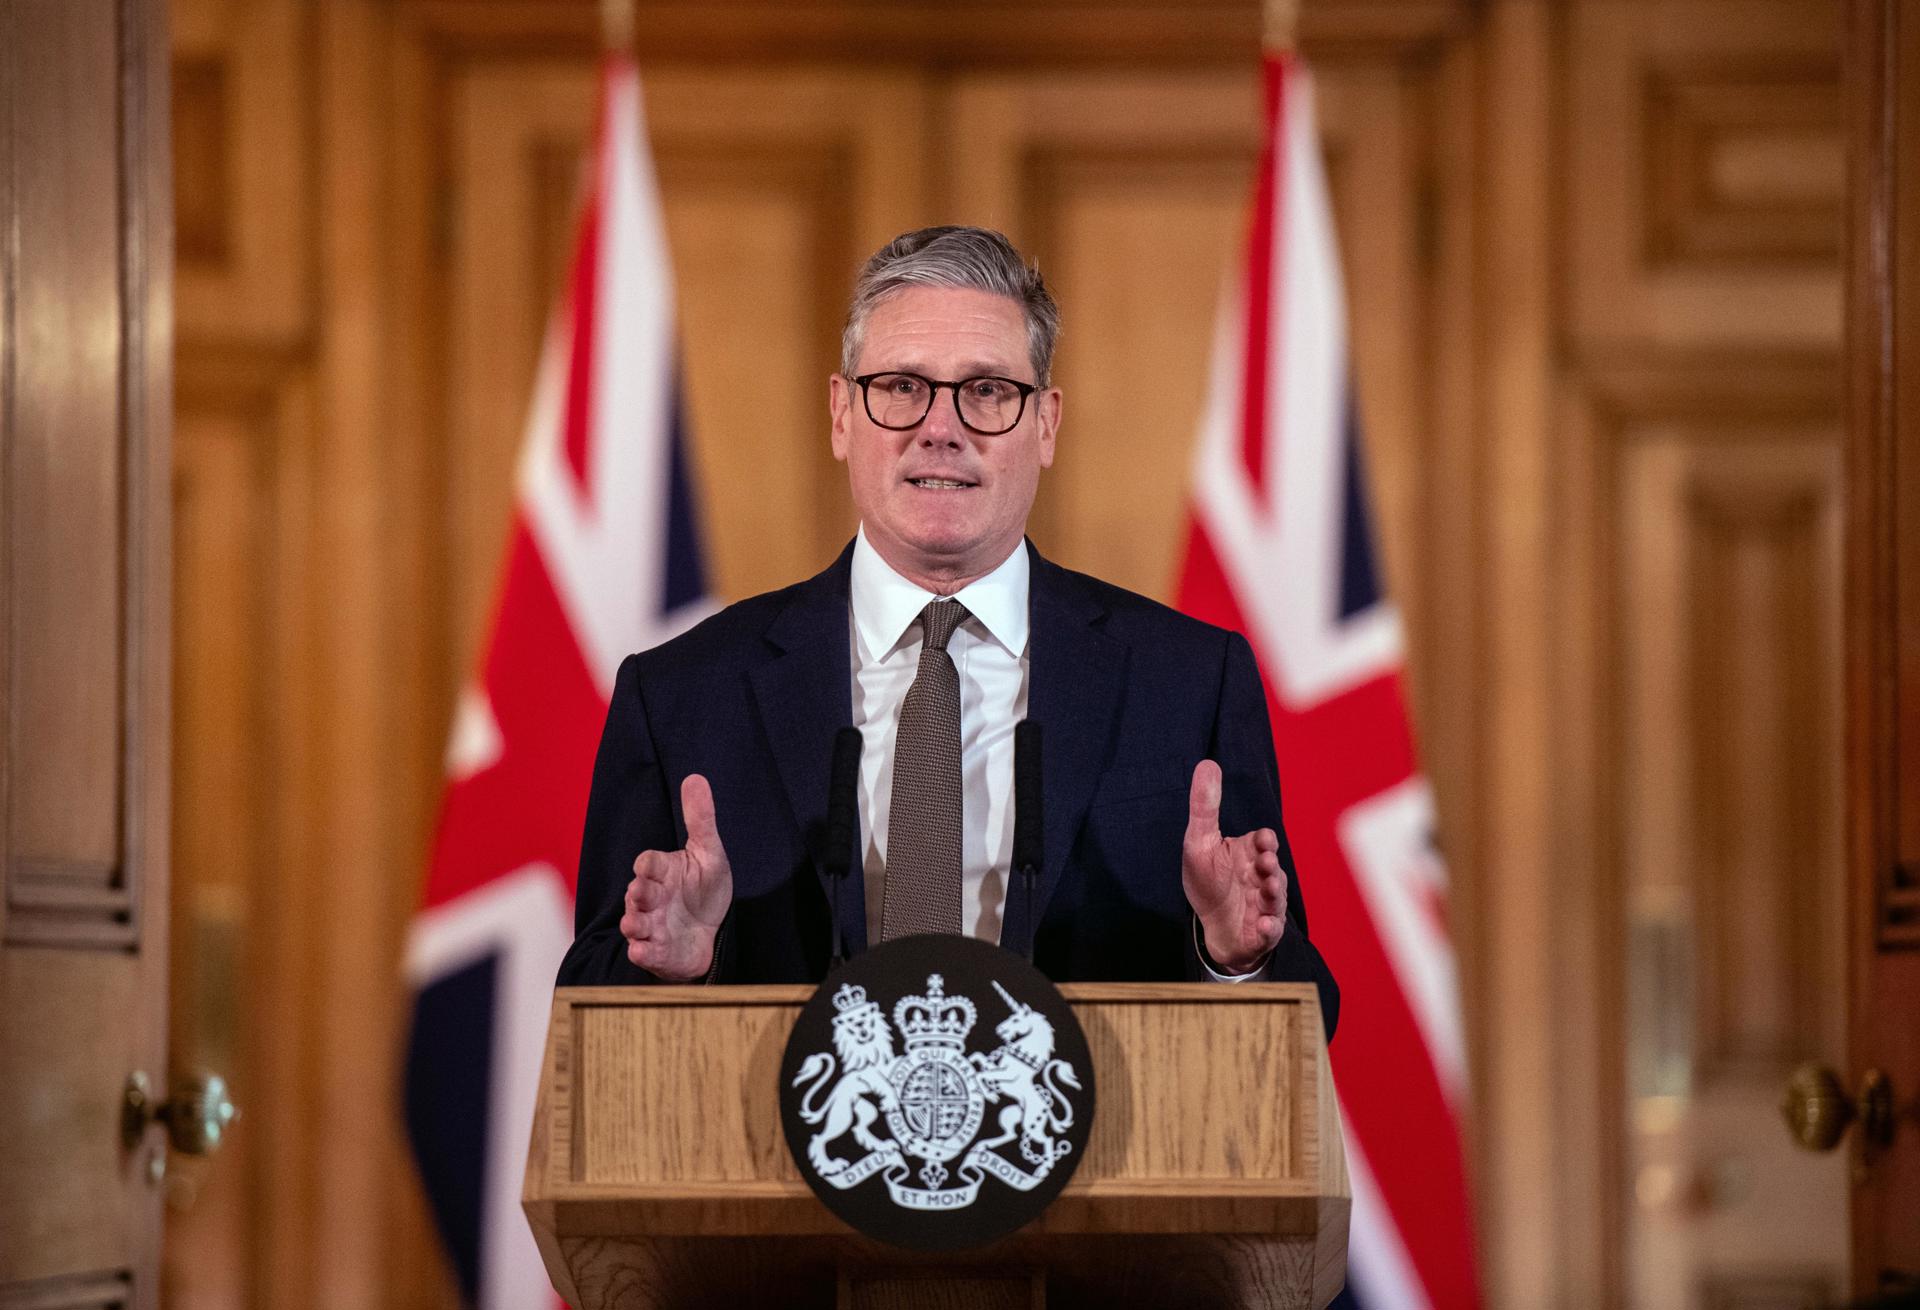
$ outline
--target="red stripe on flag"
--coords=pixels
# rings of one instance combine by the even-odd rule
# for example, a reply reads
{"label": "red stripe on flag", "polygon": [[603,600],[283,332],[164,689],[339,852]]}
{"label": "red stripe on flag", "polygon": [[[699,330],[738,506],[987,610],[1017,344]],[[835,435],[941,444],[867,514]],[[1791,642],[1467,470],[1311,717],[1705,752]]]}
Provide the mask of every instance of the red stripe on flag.
{"label": "red stripe on flag", "polygon": [[1245,631],[1237,601],[1200,522],[1198,511],[1190,511],[1188,530],[1176,592],[1176,605],[1183,613],[1223,628]]}
{"label": "red stripe on flag", "polygon": [[429,909],[532,862],[550,863],[571,890],[574,884],[593,761],[606,710],[535,543],[523,521],[515,517],[501,596],[479,683],[500,735],[498,757],[472,775],[448,780],[422,905]]}
{"label": "red stripe on flag", "polygon": [[1243,359],[1242,458],[1255,490],[1264,490],[1266,410],[1272,384],[1274,330],[1270,312],[1274,276],[1273,259],[1282,180],[1276,163],[1284,137],[1281,130],[1287,63],[1283,57],[1273,56],[1263,61],[1264,120],[1276,126],[1261,157],[1252,217],[1249,228],[1246,265],[1247,325]]}

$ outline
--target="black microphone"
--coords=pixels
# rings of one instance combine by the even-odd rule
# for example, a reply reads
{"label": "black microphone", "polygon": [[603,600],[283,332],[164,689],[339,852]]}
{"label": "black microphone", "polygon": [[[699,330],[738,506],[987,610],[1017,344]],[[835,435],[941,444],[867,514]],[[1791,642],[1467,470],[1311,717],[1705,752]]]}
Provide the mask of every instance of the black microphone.
{"label": "black microphone", "polygon": [[825,868],[831,880],[832,959],[844,959],[839,913],[840,894],[850,870],[858,832],[858,787],[862,748],[862,735],[859,729],[849,726],[838,729],[834,742],[831,767],[826,826]]}
{"label": "black microphone", "polygon": [[1043,860],[1044,813],[1043,809],[1041,724],[1026,718],[1016,724],[1014,736],[1014,829],[1012,847],[1012,866],[1022,880],[1026,914],[1026,959],[1032,960],[1037,929],[1035,921],[1035,885]]}

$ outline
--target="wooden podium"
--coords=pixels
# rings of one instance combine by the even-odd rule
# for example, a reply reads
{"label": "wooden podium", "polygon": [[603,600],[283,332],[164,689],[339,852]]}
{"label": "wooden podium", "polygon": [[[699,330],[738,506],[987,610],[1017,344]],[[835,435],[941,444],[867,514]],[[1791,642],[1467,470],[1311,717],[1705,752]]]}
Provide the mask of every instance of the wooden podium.
{"label": "wooden podium", "polygon": [[1344,1283],[1350,1194],[1316,991],[1307,984],[1080,984],[1061,987],[1078,1014],[1094,1056],[1097,1104],[1090,1143],[1071,1182],[1042,1218],[1002,1242],[970,1252],[920,1256],[857,1235],[814,1198],[784,1144],[776,1088],[782,1050],[809,987],[562,988],[555,997],[522,1200],[555,1287],[575,1309],[726,1306],[888,1307],[1257,1306],[1319,1310]]}

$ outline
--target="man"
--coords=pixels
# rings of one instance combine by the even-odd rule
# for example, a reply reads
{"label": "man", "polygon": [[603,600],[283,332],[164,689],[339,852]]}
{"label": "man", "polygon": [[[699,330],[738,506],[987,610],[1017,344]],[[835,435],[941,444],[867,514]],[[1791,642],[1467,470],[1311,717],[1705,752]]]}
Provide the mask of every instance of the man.
{"label": "man", "polygon": [[[836,922],[851,949],[912,931],[958,931],[1019,945],[1030,940],[1028,899],[1010,885],[1013,727],[1029,716],[1043,727],[1044,860],[1032,899],[1034,962],[1056,980],[1295,979],[1319,984],[1329,1034],[1337,1014],[1338,990],[1312,942],[1281,822],[1277,772],[1260,678],[1246,640],[1045,560],[1023,538],[1041,471],[1052,464],[1063,398],[1048,380],[1059,315],[1038,273],[996,232],[947,226],[905,234],[873,256],[858,281],[829,395],[833,455],[847,465],[861,529],[833,566],[807,582],[738,603],[678,639],[625,660],[619,672],[592,783],[579,878],[575,936],[559,983],[817,981],[826,973]],[[851,877],[829,879],[825,821],[832,740],[846,724],[862,728],[860,847]]]}

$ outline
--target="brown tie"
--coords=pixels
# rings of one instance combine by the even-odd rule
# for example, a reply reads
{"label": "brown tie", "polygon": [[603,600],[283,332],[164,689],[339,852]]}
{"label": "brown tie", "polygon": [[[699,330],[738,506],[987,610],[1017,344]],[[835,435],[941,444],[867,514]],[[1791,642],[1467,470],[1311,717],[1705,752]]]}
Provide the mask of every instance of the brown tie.
{"label": "brown tie", "polygon": [[953,632],[969,613],[955,600],[937,600],[924,607],[919,619],[924,635],[916,676],[902,703],[895,744],[882,917],[882,941],[916,933],[961,932],[962,802],[959,690],[957,670],[946,648]]}

